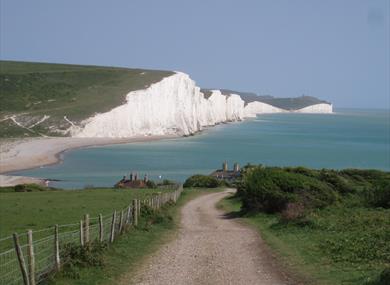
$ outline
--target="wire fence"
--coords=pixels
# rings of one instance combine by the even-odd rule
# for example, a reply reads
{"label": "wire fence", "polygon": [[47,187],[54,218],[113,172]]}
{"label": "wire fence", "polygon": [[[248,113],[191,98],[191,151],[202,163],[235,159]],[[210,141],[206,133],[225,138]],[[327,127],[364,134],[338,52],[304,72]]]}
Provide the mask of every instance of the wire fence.
{"label": "wire fence", "polygon": [[138,220],[141,216],[141,207],[147,206],[155,210],[159,209],[164,205],[171,201],[175,203],[180,196],[183,189],[181,185],[176,185],[173,191],[154,194],[142,200],[135,199],[126,207],[108,214],[95,217],[90,217],[87,213],[78,223],[59,225],[33,231],[29,230],[27,234],[19,235],[15,233],[11,236],[0,238],[0,285],[11,285],[15,284],[32,285],[38,284],[46,280],[49,274],[59,270],[65,264],[70,261],[69,256],[65,255],[66,245],[73,244],[84,246],[93,241],[113,243],[117,236],[123,233],[125,228],[130,225],[137,226]]}

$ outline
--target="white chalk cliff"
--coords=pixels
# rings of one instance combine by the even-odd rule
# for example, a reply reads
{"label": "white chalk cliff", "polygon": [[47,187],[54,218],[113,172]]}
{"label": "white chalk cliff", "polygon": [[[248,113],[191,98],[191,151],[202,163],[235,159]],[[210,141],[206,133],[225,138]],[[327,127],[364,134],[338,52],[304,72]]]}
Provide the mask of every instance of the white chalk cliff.
{"label": "white chalk cliff", "polygon": [[[104,113],[98,114],[85,120],[78,126],[72,126],[69,130],[71,136],[78,137],[128,137],[144,135],[189,135],[199,131],[206,126],[212,126],[219,123],[242,120],[247,117],[255,117],[256,114],[282,112],[288,111],[260,102],[252,102],[246,105],[238,94],[223,95],[219,90],[213,90],[210,97],[206,98],[190,77],[186,74],[178,72],[173,75],[165,78],[143,90],[132,91],[126,95],[126,103]],[[326,113],[332,113],[332,106],[328,104],[319,104],[300,109],[295,112]]]}
{"label": "white chalk cliff", "polygon": [[332,104],[320,103],[321,104],[317,104],[309,106],[296,110],[292,111],[294,112],[301,113],[326,113],[332,113],[333,111]]}

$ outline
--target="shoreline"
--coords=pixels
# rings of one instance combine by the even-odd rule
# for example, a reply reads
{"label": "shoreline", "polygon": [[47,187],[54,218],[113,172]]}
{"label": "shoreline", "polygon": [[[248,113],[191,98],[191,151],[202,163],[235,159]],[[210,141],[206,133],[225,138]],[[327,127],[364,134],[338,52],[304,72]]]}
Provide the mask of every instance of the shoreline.
{"label": "shoreline", "polygon": [[171,135],[163,135],[159,136],[143,136],[127,138],[83,138],[61,137],[39,138],[8,140],[1,141],[0,158],[0,187],[5,186],[10,186],[30,181],[33,183],[44,183],[45,178],[26,177],[11,175],[12,172],[56,164],[62,162],[62,156],[65,152],[76,149],[94,147],[120,144],[148,142],[166,139],[177,138],[177,136]]}

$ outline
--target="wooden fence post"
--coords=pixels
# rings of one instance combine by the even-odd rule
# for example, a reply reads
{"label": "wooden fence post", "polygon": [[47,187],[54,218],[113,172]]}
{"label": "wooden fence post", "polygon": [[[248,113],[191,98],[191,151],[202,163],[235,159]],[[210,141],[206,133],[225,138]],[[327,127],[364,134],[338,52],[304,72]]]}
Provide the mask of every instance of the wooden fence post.
{"label": "wooden fence post", "polygon": [[54,237],[54,241],[55,265],[56,270],[59,271],[60,269],[60,255],[59,244],[59,240],[58,225],[55,225]]}
{"label": "wooden fence post", "polygon": [[28,257],[29,279],[30,285],[34,285],[36,284],[35,279],[35,259],[33,247],[33,241],[32,230],[28,230],[27,234],[28,244]]}
{"label": "wooden fence post", "polygon": [[16,253],[18,258],[19,264],[21,270],[22,278],[23,276],[23,281],[25,285],[30,285],[29,281],[26,267],[25,262],[23,255],[23,253],[20,246],[19,239],[19,238],[16,232],[15,234],[14,232],[13,237]]}
{"label": "wooden fence post", "polygon": [[138,213],[137,206],[138,208],[138,203],[136,199],[134,199],[133,202],[133,225],[136,226],[138,225]]}
{"label": "wooden fence post", "polygon": [[84,227],[85,231],[84,238],[85,240],[84,244],[88,244],[90,240],[90,237],[89,232],[90,234],[89,227],[90,222],[89,218],[89,214],[85,214],[84,219]]}
{"label": "wooden fence post", "polygon": [[103,219],[102,214],[99,214],[99,242],[103,242],[104,238],[104,232],[103,223]]}
{"label": "wooden fence post", "polygon": [[80,244],[83,248],[84,244],[84,235],[83,222],[84,221],[80,220]]}
{"label": "wooden fence post", "polygon": [[137,206],[138,213],[138,217],[142,216],[141,215],[141,200],[137,200],[138,202],[138,208]]}
{"label": "wooden fence post", "polygon": [[119,229],[118,233],[120,234],[122,233],[123,223],[123,218],[124,216],[123,209],[120,213],[119,228]]}
{"label": "wooden fence post", "polygon": [[113,243],[115,236],[115,232],[116,216],[116,210],[115,210],[112,217],[111,229],[110,236],[110,243]]}
{"label": "wooden fence post", "polygon": [[128,207],[126,220],[126,224],[129,224],[130,222],[131,208],[130,204]]}

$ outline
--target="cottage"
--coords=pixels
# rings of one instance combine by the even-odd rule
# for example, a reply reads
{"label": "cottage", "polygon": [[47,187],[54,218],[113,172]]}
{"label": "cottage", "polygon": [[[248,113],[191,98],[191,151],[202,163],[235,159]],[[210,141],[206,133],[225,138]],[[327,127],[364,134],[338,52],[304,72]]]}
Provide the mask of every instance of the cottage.
{"label": "cottage", "polygon": [[222,165],[222,169],[219,169],[211,173],[210,176],[214,177],[220,180],[234,181],[235,180],[241,176],[241,174],[240,167],[238,163],[234,163],[233,170],[229,170],[228,167],[227,161],[224,161]]}
{"label": "cottage", "polygon": [[148,186],[147,184],[148,180],[148,176],[149,175],[145,174],[143,180],[138,179],[138,174],[136,173],[131,172],[129,175],[129,179],[125,176],[118,182],[116,183],[114,187],[119,188],[147,188]]}

